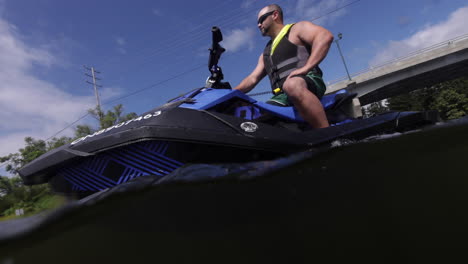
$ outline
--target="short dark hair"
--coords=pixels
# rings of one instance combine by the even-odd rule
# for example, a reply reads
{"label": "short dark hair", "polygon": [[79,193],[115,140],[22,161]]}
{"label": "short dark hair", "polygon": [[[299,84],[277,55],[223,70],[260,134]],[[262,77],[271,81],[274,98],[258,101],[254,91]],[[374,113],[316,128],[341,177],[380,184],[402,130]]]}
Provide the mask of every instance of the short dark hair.
{"label": "short dark hair", "polygon": [[283,13],[282,9],[279,5],[275,4],[271,4],[267,6],[269,11],[272,11],[277,10],[280,18],[282,22],[283,20]]}

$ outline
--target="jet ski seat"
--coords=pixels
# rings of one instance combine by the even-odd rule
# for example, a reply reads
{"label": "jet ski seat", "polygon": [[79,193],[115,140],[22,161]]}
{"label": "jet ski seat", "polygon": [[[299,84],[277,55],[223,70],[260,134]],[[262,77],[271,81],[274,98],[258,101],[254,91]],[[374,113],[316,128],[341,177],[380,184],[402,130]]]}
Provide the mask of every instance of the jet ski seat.
{"label": "jet ski seat", "polygon": [[[273,105],[258,101],[237,90],[205,88],[211,91],[208,93],[203,93],[199,94],[195,91],[196,95],[193,99],[183,103],[180,107],[195,109],[207,110],[215,107],[221,103],[224,102],[235,99],[240,99],[249,105],[240,106],[236,107],[234,115],[248,120],[253,120],[261,117],[263,112],[287,121],[306,123],[300,116],[296,108],[292,106],[286,107]],[[343,109],[350,104],[352,100],[358,94],[354,93],[350,93],[344,89],[335,93],[326,95],[321,99],[322,105],[323,105],[330,123],[332,124],[340,122],[350,118]],[[190,93],[187,97],[192,97]]]}
{"label": "jet ski seat", "polygon": [[[323,106],[331,123],[335,123],[343,121],[347,118],[341,111],[342,107],[350,103],[357,95],[356,93],[350,93],[344,89],[333,94],[325,95],[321,100]],[[262,102],[256,101],[258,102],[253,103],[262,110],[266,112],[279,117],[285,119],[289,121],[300,122],[305,122],[300,116],[296,108],[292,106],[286,107],[278,106],[269,104]],[[239,107],[236,112],[236,116],[241,116],[238,114],[242,111],[251,111],[251,109],[247,110],[248,107]],[[260,114],[253,113],[254,118]]]}

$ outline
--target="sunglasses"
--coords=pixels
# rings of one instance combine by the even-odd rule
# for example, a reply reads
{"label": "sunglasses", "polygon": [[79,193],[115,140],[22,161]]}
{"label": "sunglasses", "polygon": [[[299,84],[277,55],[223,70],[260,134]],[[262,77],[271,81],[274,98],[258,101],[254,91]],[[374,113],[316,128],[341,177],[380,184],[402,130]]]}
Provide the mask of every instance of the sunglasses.
{"label": "sunglasses", "polygon": [[257,24],[262,24],[267,17],[271,15],[276,11],[278,10],[274,10],[270,12],[264,14],[258,18]]}

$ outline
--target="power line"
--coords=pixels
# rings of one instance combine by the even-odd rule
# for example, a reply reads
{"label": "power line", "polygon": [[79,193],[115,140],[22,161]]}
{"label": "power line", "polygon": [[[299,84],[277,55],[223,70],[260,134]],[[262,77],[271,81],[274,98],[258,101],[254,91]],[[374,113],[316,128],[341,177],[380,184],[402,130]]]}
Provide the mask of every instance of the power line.
{"label": "power line", "polygon": [[[155,57],[158,57],[158,61],[160,59],[159,55],[169,56],[171,54],[178,52],[182,49],[191,45],[193,46],[193,43],[206,37],[206,31],[193,30],[186,33],[193,35],[185,36],[183,40],[179,40],[179,38],[177,37],[171,39],[175,41],[167,41],[160,44],[166,48],[156,48],[142,60],[144,61],[133,67],[131,71],[125,71],[127,77],[129,73],[134,73],[138,71],[144,66],[149,64],[153,62]],[[238,20],[256,10],[258,9],[255,5],[253,8],[247,9],[236,16],[230,16],[221,20],[223,22],[215,23],[220,27],[229,26],[234,25],[233,21]],[[331,14],[356,3],[361,0],[357,0],[334,9],[330,11],[325,14],[312,19],[311,21],[314,21]],[[118,79],[114,79],[114,81],[121,81],[125,78],[122,74]]]}
{"label": "power line", "polygon": [[78,119],[73,122],[51,136],[44,141],[47,141],[53,138],[59,134],[72,126],[83,119],[89,115],[89,113],[86,114],[82,116]]}
{"label": "power line", "polygon": [[253,94],[248,94],[248,96],[252,97],[257,96],[269,94],[273,93],[270,91],[272,90],[267,90],[269,91],[255,93]]}
{"label": "power line", "polygon": [[179,74],[176,75],[167,79],[161,81],[148,86],[138,90],[126,95],[113,100],[108,102],[104,103],[105,105],[110,104],[115,102],[129,97],[139,93],[146,90],[160,85],[170,81],[179,77],[183,76],[188,73],[190,73],[203,67],[207,67],[205,66],[207,65],[203,64]]}
{"label": "power line", "polygon": [[[185,44],[193,44],[194,40],[198,40],[205,36],[205,29],[207,25],[211,25],[215,24],[220,27],[234,25],[234,23],[229,23],[235,20],[239,20],[244,17],[257,10],[256,5],[254,7],[247,9],[243,12],[238,12],[237,10],[242,8],[237,8],[229,11],[237,14],[234,16],[229,16],[229,14],[223,13],[218,17],[223,18],[218,22],[208,22],[199,24],[195,29],[202,28],[202,30],[196,30],[194,29],[184,33],[184,37],[182,41],[178,39],[180,39],[177,35],[168,41],[161,43],[162,44],[166,44],[165,47],[170,48],[167,50],[172,50],[177,53],[177,49],[174,48],[178,47],[185,46]],[[168,54],[166,49],[157,48],[152,50],[150,54],[146,56],[146,60],[150,59],[160,54]],[[333,10],[328,13],[318,17],[312,19],[312,21],[319,19],[325,16],[338,11],[348,6],[360,1],[358,0]],[[192,35],[187,37],[190,33]]]}
{"label": "power line", "polygon": [[[107,105],[126,98],[134,95],[139,93],[143,91],[165,83],[182,76],[186,74],[194,71],[206,66],[207,65],[201,65],[196,67],[167,79],[143,88],[131,93],[124,96],[102,104],[103,105]],[[89,113],[87,113],[75,121],[68,125],[45,140],[46,141],[47,141],[53,138],[62,132],[69,128],[89,115]]]}
{"label": "power line", "polygon": [[325,14],[315,18],[310,21],[314,21],[331,14],[336,12],[347,7],[356,3],[362,0],[355,0],[357,1],[350,2],[350,3],[343,6],[335,9]]}
{"label": "power line", "polygon": [[[155,44],[159,47],[150,50],[149,52],[142,52],[135,56],[144,55],[143,62],[132,68],[131,72],[127,70],[122,70],[123,73],[135,72],[139,68],[154,61],[154,58],[160,55],[169,55],[180,51],[182,47],[193,46],[194,42],[206,38],[207,34],[206,27],[214,25],[223,28],[237,24],[233,22],[235,21],[241,20],[245,17],[258,10],[258,6],[252,5],[251,7],[245,8],[241,7],[230,9],[226,12],[216,12],[215,18],[209,21],[203,23],[197,23],[197,26],[186,32],[183,32],[183,38],[180,33],[176,35],[172,34],[170,38],[163,38],[165,41]],[[111,79],[111,81],[120,81],[124,78],[122,76],[117,79]],[[206,15],[203,19],[206,21]],[[212,13],[207,12],[208,14]]]}
{"label": "power line", "polygon": [[[160,47],[153,49],[149,53],[145,53],[145,57],[141,63],[134,67],[132,71],[122,70],[126,72],[124,73],[134,72],[153,61],[156,56],[163,55],[167,56],[180,51],[184,47],[193,46],[193,44],[199,40],[207,38],[207,33],[206,28],[210,25],[216,25],[220,27],[234,25],[234,21],[239,19],[248,15],[257,9],[256,7],[248,9],[243,12],[237,12],[237,10],[242,8],[231,10],[230,9],[230,13],[236,13],[236,15],[230,16],[224,13],[219,17],[224,19],[214,22],[207,22],[199,24],[196,28],[184,33],[184,35],[181,39],[180,35],[176,35],[157,45]],[[122,80],[121,76],[118,80]],[[162,45],[165,48],[161,48]]]}
{"label": "power line", "polygon": [[[103,105],[107,105],[115,102],[129,97],[160,85],[175,79],[183,76],[189,73],[193,72],[202,68],[207,67],[207,65],[206,64],[202,64],[197,66],[179,74],[173,76],[164,80],[158,82],[145,87],[123,96],[108,102],[103,103]],[[225,55],[224,58],[226,58],[230,57],[230,55]]]}
{"label": "power line", "polygon": [[[228,1],[221,1],[219,5],[213,6],[209,9],[208,9],[203,12],[197,13],[198,14],[191,19],[193,20],[198,17],[202,18],[205,22],[207,17],[212,17],[209,15],[215,12],[213,11],[219,10],[223,6],[236,0],[230,0]],[[171,44],[175,42],[182,38],[180,34],[174,34],[170,32],[165,33],[171,33],[169,39],[165,38],[163,42],[157,45],[168,43],[164,46],[170,47],[172,46]],[[184,39],[186,39],[186,35],[195,32],[203,32],[204,30],[205,24],[210,24],[210,22],[206,22],[202,23],[197,23],[197,25],[189,31],[184,33]],[[147,48],[149,49],[141,50],[132,56],[135,57],[143,56],[146,58],[148,57],[147,53],[152,53],[154,50],[154,48]],[[111,57],[102,63],[102,65],[109,63],[114,64],[121,59],[117,57]],[[146,52],[149,50],[151,52]]]}

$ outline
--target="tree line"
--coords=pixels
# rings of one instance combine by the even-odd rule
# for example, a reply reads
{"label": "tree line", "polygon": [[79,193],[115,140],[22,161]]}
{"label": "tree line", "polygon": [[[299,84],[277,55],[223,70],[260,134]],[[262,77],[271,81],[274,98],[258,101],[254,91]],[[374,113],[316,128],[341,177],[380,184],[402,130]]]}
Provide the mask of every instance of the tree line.
{"label": "tree line", "polygon": [[132,119],[137,117],[136,113],[123,114],[123,105],[120,104],[113,107],[113,109],[105,112],[98,108],[88,110],[89,114],[98,120],[98,127],[94,128],[90,125],[79,125],[75,127],[74,133],[74,137],[65,136],[58,138],[53,138],[47,141],[28,137],[25,138],[25,146],[21,148],[15,153],[0,157],[0,163],[6,163],[5,170],[15,176],[12,177],[0,176],[0,217],[14,215],[16,209],[22,208],[27,214],[41,211],[57,205],[61,199],[55,196],[47,184],[28,186],[24,185],[22,180],[18,175],[18,170],[25,165],[45,153],[51,150],[66,144],[74,140],[95,132]]}
{"label": "tree line", "polygon": [[458,79],[447,81],[428,87],[416,90],[384,100],[385,102],[376,102],[369,105],[369,107],[363,108],[363,112],[366,117],[389,111],[422,111],[435,110],[439,112],[441,119],[445,121],[462,117],[468,114],[468,77],[463,77]]}

